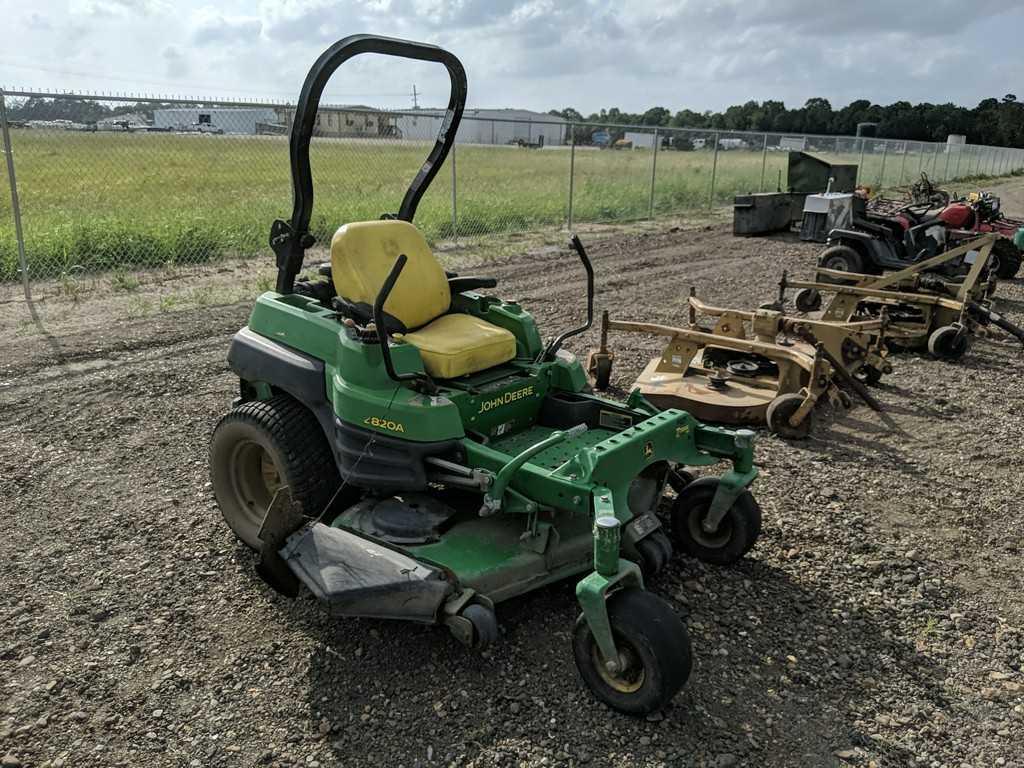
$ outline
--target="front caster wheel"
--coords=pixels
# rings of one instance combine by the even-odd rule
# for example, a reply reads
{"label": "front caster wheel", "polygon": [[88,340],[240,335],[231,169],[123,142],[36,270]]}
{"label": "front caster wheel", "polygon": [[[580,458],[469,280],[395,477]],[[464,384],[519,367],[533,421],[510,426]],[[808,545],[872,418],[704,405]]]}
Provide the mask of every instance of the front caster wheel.
{"label": "front caster wheel", "polygon": [[766,414],[767,425],[770,431],[786,439],[805,439],[809,434],[811,429],[813,416],[811,412],[806,413],[802,420],[796,425],[791,424],[790,420],[803,403],[804,398],[801,394],[791,393],[776,397],[768,406]]}
{"label": "front caster wheel", "polygon": [[595,641],[591,629],[584,616],[578,617],[573,634],[573,652],[580,675],[595,697],[613,709],[632,715],[643,715],[663,709],[688,680],[692,664],[689,637],[684,623],[667,602],[644,590],[636,588],[625,588],[613,593],[606,601],[608,616],[619,658],[615,660],[605,659]]}
{"label": "front caster wheel", "polygon": [[968,349],[969,343],[968,334],[963,330],[954,326],[945,326],[937,329],[931,334],[928,340],[928,350],[935,357],[939,359],[954,362],[960,359]]}
{"label": "front caster wheel", "polygon": [[587,370],[595,388],[601,391],[605,390],[609,387],[610,383],[613,364],[613,358],[611,354],[593,350],[588,354],[587,366]]}
{"label": "front caster wheel", "polygon": [[704,562],[719,565],[728,565],[740,559],[754,546],[761,532],[761,509],[748,490],[742,491],[725,514],[714,531],[706,531],[704,525],[720,482],[718,478],[701,478],[688,485],[675,501],[671,511],[672,531],[676,546],[681,550]]}
{"label": "front caster wheel", "polygon": [[497,640],[499,635],[496,615],[492,609],[477,603],[473,603],[464,608],[461,615],[469,621],[473,627],[472,648],[479,650],[484,650]]}

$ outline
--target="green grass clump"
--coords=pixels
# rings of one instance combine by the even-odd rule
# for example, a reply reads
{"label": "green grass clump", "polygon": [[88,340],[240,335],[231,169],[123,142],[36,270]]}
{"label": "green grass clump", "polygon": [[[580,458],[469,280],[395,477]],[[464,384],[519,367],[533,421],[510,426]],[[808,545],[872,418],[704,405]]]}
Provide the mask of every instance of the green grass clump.
{"label": "green grass clump", "polygon": [[[17,130],[12,133],[30,273],[36,277],[200,263],[228,256],[269,258],[267,239],[272,220],[291,216],[291,191],[286,137],[80,133]],[[711,185],[713,151],[658,151],[651,199],[652,151],[620,151],[577,148],[574,160],[573,223],[617,222],[728,204],[736,193],[776,189],[781,169],[784,186],[786,153],[736,150],[719,152],[713,193]],[[431,243],[460,236],[540,230],[565,225],[568,215],[570,152],[567,147],[535,151],[506,147],[458,145],[455,152],[458,196],[453,218],[451,163],[442,168],[419,206],[415,222]],[[324,243],[340,224],[396,212],[408,185],[421,166],[429,146],[410,142],[322,140],[314,141],[311,153],[315,192],[312,232]],[[876,186],[911,182],[922,167],[936,179],[945,178],[946,155],[931,153],[900,156],[870,153],[864,158],[862,178]],[[19,275],[9,195],[0,195],[0,280],[13,280]],[[859,162],[858,154],[832,155],[832,161]]]}

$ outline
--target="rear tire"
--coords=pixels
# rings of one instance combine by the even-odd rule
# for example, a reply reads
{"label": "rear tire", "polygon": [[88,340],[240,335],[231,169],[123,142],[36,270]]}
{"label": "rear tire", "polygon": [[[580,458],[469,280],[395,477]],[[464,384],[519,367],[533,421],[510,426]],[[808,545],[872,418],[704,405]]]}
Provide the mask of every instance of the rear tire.
{"label": "rear tire", "polygon": [[969,338],[968,334],[953,326],[945,326],[937,329],[931,334],[928,340],[928,351],[936,358],[951,362],[958,361],[965,353],[969,346]]}
{"label": "rear tire", "polygon": [[329,444],[316,417],[300,403],[287,395],[278,395],[266,401],[250,401],[237,406],[223,416],[213,432],[210,448],[210,475],[216,500],[226,523],[240,540],[253,549],[260,549],[259,531],[276,492],[287,487],[292,501],[304,518],[315,519],[320,517],[339,488],[340,480]]}
{"label": "rear tire", "polygon": [[836,245],[825,249],[819,258],[819,265],[823,268],[838,271],[854,273],[864,273],[864,260],[853,248],[843,245]]}
{"label": "rear tire", "polygon": [[997,277],[1001,279],[1012,279],[1017,275],[1021,266],[1023,254],[1017,248],[1012,241],[1001,237],[993,244],[993,256],[998,259],[998,265],[995,269]]}
{"label": "rear tire", "polygon": [[688,680],[692,665],[690,642],[685,624],[666,601],[642,589],[624,588],[610,595],[606,602],[609,621],[622,666],[614,672],[608,670],[585,617],[581,615],[577,620],[572,641],[575,661],[581,677],[594,696],[611,708],[630,715],[645,715],[663,709]]}

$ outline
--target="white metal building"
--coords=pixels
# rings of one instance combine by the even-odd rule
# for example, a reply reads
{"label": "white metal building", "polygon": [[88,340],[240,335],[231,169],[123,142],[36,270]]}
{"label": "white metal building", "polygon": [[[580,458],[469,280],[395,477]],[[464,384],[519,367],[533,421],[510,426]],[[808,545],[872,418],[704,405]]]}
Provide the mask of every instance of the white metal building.
{"label": "white metal building", "polygon": [[[563,118],[528,110],[506,109],[466,109],[456,137],[456,143],[469,144],[509,144],[521,140],[530,143],[538,143],[541,136],[545,146],[565,144],[568,138],[568,122]],[[395,115],[395,123],[403,140],[431,140],[436,137],[445,114],[444,110],[425,109]]]}
{"label": "white metal building", "polygon": [[154,110],[154,127],[173,130],[194,130],[205,125],[221,130],[225,133],[238,134],[256,134],[256,123],[278,123],[278,118],[274,109],[269,107],[178,107]]}

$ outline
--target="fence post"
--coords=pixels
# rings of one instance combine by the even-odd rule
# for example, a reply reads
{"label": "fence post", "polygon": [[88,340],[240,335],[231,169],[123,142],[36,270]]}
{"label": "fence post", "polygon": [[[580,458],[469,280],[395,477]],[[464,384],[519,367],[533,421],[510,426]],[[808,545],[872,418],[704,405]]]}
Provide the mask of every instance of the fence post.
{"label": "fence post", "polygon": [[491,123],[491,146],[495,145],[495,122],[492,118]]}
{"label": "fence post", "polygon": [[906,157],[909,146],[909,141],[903,140],[902,150],[899,185],[903,185],[905,182],[905,171]]}
{"label": "fence post", "polygon": [[860,153],[859,158],[858,171],[857,175],[859,179],[863,170],[864,166],[865,142],[866,143],[865,139],[862,135],[860,138]]}
{"label": "fence post", "polygon": [[766,132],[764,135],[762,153],[762,161],[761,174],[759,188],[759,192],[764,192],[764,186],[766,170],[767,148],[768,135]]}
{"label": "fence post", "polygon": [[575,143],[575,124],[570,122],[571,141],[570,146],[569,183],[568,200],[567,228],[571,232],[573,228],[573,221],[574,181]]}
{"label": "fence post", "polygon": [[714,151],[709,193],[708,208],[709,210],[713,208],[713,204],[716,180],[717,164],[719,152],[720,136],[720,132],[715,132],[714,137]]}
{"label": "fence post", "polygon": [[457,184],[456,161],[456,146],[453,142],[451,149],[450,158],[451,156],[451,206],[452,228],[453,241],[456,246],[458,244],[457,221]]}
{"label": "fence post", "polygon": [[946,160],[945,164],[944,175],[944,182],[948,182],[950,179],[949,175],[950,155],[950,145],[947,143],[945,147]]}
{"label": "fence post", "polygon": [[954,178],[959,180],[960,176],[960,167],[963,151],[965,144],[956,144],[957,152],[957,157],[956,168],[954,172]]}
{"label": "fence post", "polygon": [[11,143],[6,108],[4,91],[0,88],[0,131],[2,138],[9,182],[16,241],[24,294],[34,320],[39,325],[32,298],[30,280],[25,247],[15,169],[13,148]]}
{"label": "fence post", "polygon": [[886,160],[887,157],[888,141],[883,141],[883,152],[881,160],[879,177],[878,179],[877,188],[880,189],[884,186],[884,179]]}
{"label": "fence post", "polygon": [[655,126],[653,138],[653,149],[651,169],[650,187],[649,196],[649,211],[648,220],[653,219],[654,213],[655,186],[657,157],[659,144],[659,130]]}

